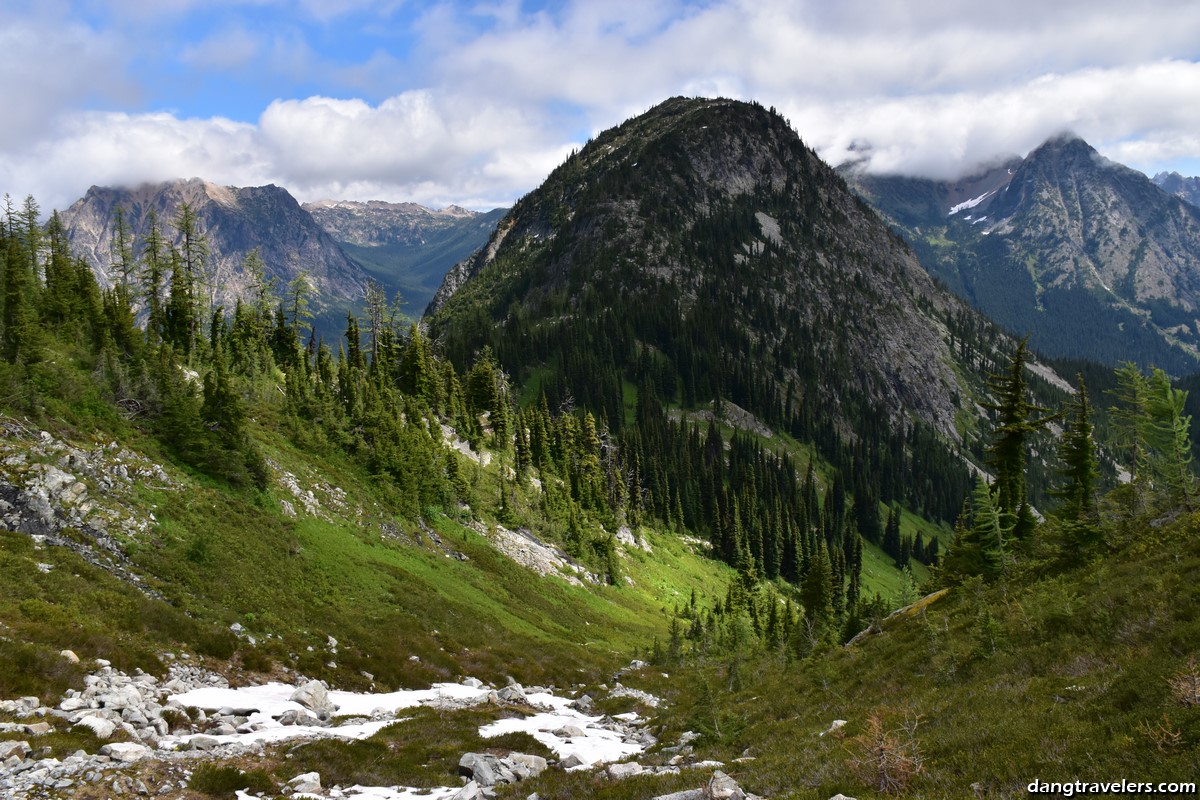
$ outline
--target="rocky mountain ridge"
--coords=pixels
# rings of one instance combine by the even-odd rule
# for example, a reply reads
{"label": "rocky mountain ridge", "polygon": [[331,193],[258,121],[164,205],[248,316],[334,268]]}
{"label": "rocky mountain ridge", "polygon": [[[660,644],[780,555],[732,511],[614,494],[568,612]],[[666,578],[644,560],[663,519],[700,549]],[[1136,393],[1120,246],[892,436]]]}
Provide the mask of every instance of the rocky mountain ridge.
{"label": "rocky mountain ridge", "polygon": [[855,190],[912,243],[929,272],[985,313],[1018,334],[1031,333],[1034,346],[1050,355],[1087,358],[1107,364],[1129,359],[1186,373],[1200,362],[1200,211],[1164,190],[1143,174],[1107,160],[1076,135],[1065,134],[1052,138],[1026,156],[965,181],[981,191],[964,199],[958,183],[893,176],[865,175],[848,164],[840,170]]}
{"label": "rocky mountain ridge", "polygon": [[[677,359],[682,343],[645,320],[626,320],[654,307],[671,318],[717,330],[768,356],[758,366],[783,396],[789,382],[811,393],[811,400],[837,406],[853,394],[879,403],[892,416],[912,415],[955,439],[956,400],[971,393],[951,367],[955,357],[946,344],[945,316],[959,312],[960,304],[934,284],[910,251],[846,190],[845,185],[779,117],[758,106],[731,101],[675,98],[598,136],[512,209],[483,249],[448,273],[430,310],[433,328],[454,348],[461,337],[463,318],[485,309],[500,335],[473,338],[462,354],[486,341],[502,353],[506,336],[517,336],[518,317],[563,338],[584,313],[611,315],[615,324],[632,327],[639,345]],[[823,362],[834,351],[860,366],[841,389],[798,371],[801,361]],[[829,341],[825,332],[837,330],[840,341]]]}
{"label": "rocky mountain ridge", "polygon": [[1195,206],[1200,206],[1200,177],[1185,177],[1177,172],[1164,172],[1154,175],[1153,180],[1159,187],[1173,195],[1177,196]]}
{"label": "rocky mountain ridge", "polygon": [[217,185],[199,178],[126,188],[93,187],[61,215],[74,251],[90,264],[104,285],[110,285],[115,277],[112,273],[115,210],[119,207],[139,248],[148,230],[148,213],[156,210],[164,240],[176,243],[178,236],[173,224],[184,202],[197,214],[199,229],[209,246],[210,270],[218,287],[219,301],[229,305],[249,284],[241,263],[256,247],[262,258],[267,276],[274,279],[280,292],[295,277],[305,272],[324,301],[359,299],[367,277],[286,190],[273,185],[243,188]]}

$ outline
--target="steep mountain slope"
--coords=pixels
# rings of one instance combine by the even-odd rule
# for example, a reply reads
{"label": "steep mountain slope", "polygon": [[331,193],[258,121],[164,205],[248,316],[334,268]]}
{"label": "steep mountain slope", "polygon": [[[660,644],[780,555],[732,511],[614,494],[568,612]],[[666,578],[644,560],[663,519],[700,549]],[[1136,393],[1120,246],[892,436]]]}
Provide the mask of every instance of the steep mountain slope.
{"label": "steep mountain slope", "polygon": [[[565,356],[564,341],[597,324],[615,324],[627,342],[614,356],[619,368],[631,370],[652,351],[665,358],[685,405],[723,395],[770,418],[787,420],[799,405],[825,401],[879,405],[891,416],[911,414],[954,437],[955,392],[965,392],[954,372],[940,317],[957,305],[934,286],[908,249],[846,191],[843,183],[803,145],[782,119],[761,108],[731,101],[674,99],[598,137],[556,171],[503,220],[488,247],[453,271],[431,308],[431,324],[456,358],[464,359],[483,343],[520,357],[503,363],[530,367]],[[821,380],[838,363],[854,367],[846,380]],[[479,313],[496,322],[495,330],[472,325]]]}
{"label": "steep mountain slope", "polygon": [[987,192],[954,201],[950,184],[902,177],[858,175],[852,167],[843,170],[858,193],[880,210],[913,244],[927,268],[961,296],[1016,333],[1031,333],[1034,346],[1050,355],[1088,358],[1108,363],[1131,359],[1181,372],[1196,368],[1200,336],[1200,211],[1159,188],[1142,174],[1104,159],[1080,138],[1068,135],[1052,138],[1016,165],[1007,165]]}
{"label": "steep mountain slope", "polygon": [[455,206],[434,210],[412,203],[362,202],[325,200],[302,206],[362,269],[386,288],[389,294],[399,291],[406,302],[409,312],[415,316],[431,301],[446,272],[455,264],[469,256],[485,244],[506,209],[497,209],[485,213],[475,212]]}
{"label": "steep mountain slope", "polygon": [[74,252],[86,259],[104,283],[110,283],[115,208],[122,208],[131,233],[139,243],[148,231],[147,213],[156,210],[165,240],[176,241],[176,231],[172,226],[181,205],[187,202],[198,217],[199,228],[210,246],[211,271],[222,290],[217,294],[227,304],[246,288],[247,278],[240,266],[248,253],[258,247],[268,276],[274,277],[281,288],[303,271],[309,275],[323,303],[360,300],[367,276],[286,190],[274,185],[244,188],[220,186],[195,178],[133,188],[92,187],[86,195],[61,214]]}

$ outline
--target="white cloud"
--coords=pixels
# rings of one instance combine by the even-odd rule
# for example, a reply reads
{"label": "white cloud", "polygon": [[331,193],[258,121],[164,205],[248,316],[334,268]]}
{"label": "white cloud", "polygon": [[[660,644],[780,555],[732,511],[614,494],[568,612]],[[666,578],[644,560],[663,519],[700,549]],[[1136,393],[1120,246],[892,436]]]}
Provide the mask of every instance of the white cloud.
{"label": "white cloud", "polygon": [[[1164,168],[1200,156],[1200,3],[1144,0],[1134,8],[1122,0],[1024,0],[968,6],[933,0],[900,4],[885,0],[765,0],[565,2],[531,15],[518,0],[448,3],[417,9],[392,0],[214,0],[228,21],[206,39],[189,42],[185,22],[207,5],[194,0],[160,0],[139,20],[132,13],[143,1],[111,2],[109,27],[61,23],[70,4],[0,24],[0,52],[21,71],[0,86],[0,102],[10,116],[0,128],[0,191],[34,192],[46,206],[68,202],[93,184],[197,175],[239,185],[274,181],[307,198],[330,196],[483,204],[508,201],[533,188],[581,137],[619,122],[675,94],[721,95],[761,101],[788,114],[803,138],[836,164],[855,142],[870,142],[873,169],[948,176],[1000,154],[1024,153],[1054,133],[1070,127],[1111,157],[1146,170]],[[159,58],[183,73],[181,87],[202,68],[228,74],[231,93],[268,75],[323,89],[331,97],[280,97],[249,122],[137,111],[135,89]],[[347,47],[356,25],[373,29],[370,47]],[[378,33],[416,13],[419,19],[391,36]]]}
{"label": "white cloud", "polygon": [[5,68],[5,78],[0,84],[0,104],[3,108],[3,122],[0,126],[0,148],[15,147],[38,136],[66,109],[79,106],[93,98],[124,100],[134,94],[133,87],[122,73],[121,42],[102,35],[82,24],[66,23],[60,18],[37,17],[0,23],[0,50]]}
{"label": "white cloud", "polygon": [[877,97],[818,107],[797,102],[780,106],[810,144],[831,164],[862,155],[851,150],[865,141],[872,147],[869,166],[872,171],[953,178],[998,155],[1024,154],[1055,133],[1069,128],[1117,161],[1138,154],[1126,164],[1150,170],[1161,161],[1150,156],[1179,153],[1197,138],[1186,132],[1200,130],[1200,107],[1190,99],[1200,96],[1200,64],[1172,61],[1127,68],[1082,70],[1072,74],[1043,76],[1025,84],[989,93],[963,93],[890,99]]}

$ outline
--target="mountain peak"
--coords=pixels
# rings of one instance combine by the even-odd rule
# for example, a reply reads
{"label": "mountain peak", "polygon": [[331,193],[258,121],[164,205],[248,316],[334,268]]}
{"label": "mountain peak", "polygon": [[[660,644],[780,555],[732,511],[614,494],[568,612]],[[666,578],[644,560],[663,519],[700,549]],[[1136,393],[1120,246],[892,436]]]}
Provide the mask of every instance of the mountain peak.
{"label": "mountain peak", "polygon": [[102,283],[109,283],[114,210],[120,206],[131,233],[139,243],[149,230],[149,212],[156,211],[162,232],[170,242],[177,236],[172,223],[184,202],[190,205],[210,246],[211,265],[215,277],[224,287],[220,301],[231,304],[247,280],[240,267],[250,250],[259,249],[268,275],[285,285],[302,270],[311,274],[321,292],[331,299],[359,299],[366,276],[286,190],[275,185],[252,187],[225,186],[196,177],[124,188],[94,186],[62,215],[74,252],[90,263]]}
{"label": "mountain peak", "polygon": [[[954,425],[952,358],[931,316],[956,303],[933,283],[906,247],[848,191],[845,183],[805,145],[783,117],[757,104],[724,99],[672,98],[600,134],[551,173],[544,183],[517,203],[484,249],[452,271],[429,312],[430,329],[453,359],[465,362],[486,344],[504,364],[534,370],[537,364],[566,364],[572,371],[554,379],[550,402],[588,398],[611,421],[621,416],[619,383],[603,383],[614,375],[644,369],[647,357],[661,377],[660,397],[680,395],[688,406],[721,397],[776,425],[796,411],[784,399],[817,375],[846,375],[821,386],[808,384],[808,402],[821,405],[829,426],[852,408],[874,407],[882,417],[918,418],[952,438],[960,436]],[[623,344],[613,346],[617,372],[585,367],[572,343],[590,341],[587,350],[608,352],[611,331],[625,331]],[[744,355],[762,350],[762,357],[751,366]],[[536,355],[521,349],[536,342]],[[822,340],[837,330],[838,342]]]}

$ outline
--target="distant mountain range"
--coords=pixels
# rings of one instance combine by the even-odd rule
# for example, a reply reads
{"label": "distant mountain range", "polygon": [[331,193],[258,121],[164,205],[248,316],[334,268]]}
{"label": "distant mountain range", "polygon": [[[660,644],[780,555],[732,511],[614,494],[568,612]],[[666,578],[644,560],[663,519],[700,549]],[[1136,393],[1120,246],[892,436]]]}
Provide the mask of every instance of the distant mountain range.
{"label": "distant mountain range", "polygon": [[405,304],[405,314],[418,317],[432,299],[446,272],[485,244],[499,220],[507,210],[502,208],[483,213],[453,206],[436,211],[414,203],[326,201],[303,204],[317,222],[367,274],[394,292],[399,291]]}
{"label": "distant mountain range", "polygon": [[280,289],[302,271],[309,275],[323,302],[356,300],[361,297],[368,276],[286,190],[273,185],[249,188],[225,187],[195,178],[129,188],[93,187],[61,215],[74,251],[90,263],[103,283],[110,283],[115,212],[119,206],[139,248],[149,229],[149,215],[152,210],[158,213],[160,230],[168,243],[179,239],[173,224],[183,203],[187,203],[197,216],[199,227],[207,241],[222,301],[228,305],[246,286],[246,277],[241,267],[244,257],[257,247],[269,276],[274,278]]}
{"label": "distant mountain range", "polygon": [[1176,172],[1167,173],[1163,172],[1155,175],[1153,179],[1156,184],[1171,194],[1177,196],[1193,205],[1200,206],[1200,177],[1185,177]]}
{"label": "distant mountain range", "polygon": [[[843,179],[911,244],[923,266],[952,291],[1017,335],[1029,334],[1036,349],[1050,356],[1084,358],[1109,364],[1128,359],[1158,365],[1178,374],[1200,370],[1200,193],[1200,179],[1164,173],[1152,179],[1103,158],[1082,139],[1065,134],[1051,139],[1024,158],[1013,156],[956,181],[865,174],[854,162],[838,167]],[[169,240],[176,236],[171,224],[182,202],[192,204],[211,249],[213,264],[227,304],[246,284],[239,265],[251,248],[259,248],[269,273],[281,287],[302,271],[311,275],[330,331],[340,325],[346,311],[360,302],[368,279],[378,280],[390,297],[400,293],[407,316],[418,317],[431,302],[437,309],[478,264],[467,259],[486,244],[507,210],[480,213],[453,206],[436,211],[411,203],[323,201],[301,205],[284,189],[275,186],[236,188],[193,179],[127,189],[94,187],[62,215],[75,250],[90,262],[104,282],[109,279],[114,209],[122,206],[134,236],[144,238],[148,211],[155,208]]]}
{"label": "distant mountain range", "polygon": [[302,206],[284,189],[273,185],[245,188],[222,186],[196,178],[128,188],[93,187],[61,215],[74,251],[90,263],[103,283],[110,283],[115,210],[121,207],[138,251],[147,232],[149,211],[156,210],[163,235],[171,243],[179,239],[173,224],[184,202],[192,207],[209,247],[213,270],[222,289],[218,298],[229,307],[247,285],[241,262],[256,247],[279,292],[300,273],[308,273],[318,294],[314,301],[328,331],[341,330],[346,310],[361,302],[368,279],[378,280],[390,296],[400,292],[408,315],[417,318],[431,299],[446,270],[485,243],[503,209],[483,214],[456,207],[436,211],[411,203],[321,201]]}
{"label": "distant mountain range", "polygon": [[838,169],[856,192],[877,210],[911,243],[925,267],[955,292],[1017,335],[1029,334],[1034,347],[1051,356],[1084,358],[1110,364],[1126,359],[1156,364],[1178,374],[1200,370],[1200,209],[1182,199],[1197,181],[1160,175],[1157,183],[1138,172],[1103,158],[1081,138],[1065,135],[1052,138],[1025,157],[1007,160],[967,178],[952,182],[865,174],[853,163]]}

